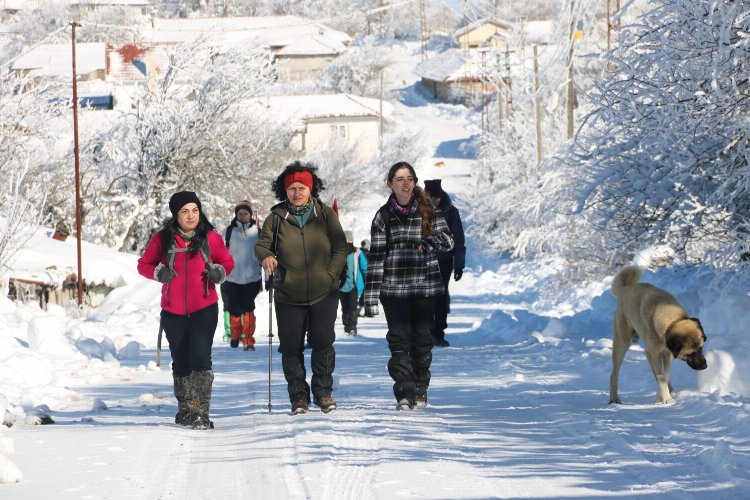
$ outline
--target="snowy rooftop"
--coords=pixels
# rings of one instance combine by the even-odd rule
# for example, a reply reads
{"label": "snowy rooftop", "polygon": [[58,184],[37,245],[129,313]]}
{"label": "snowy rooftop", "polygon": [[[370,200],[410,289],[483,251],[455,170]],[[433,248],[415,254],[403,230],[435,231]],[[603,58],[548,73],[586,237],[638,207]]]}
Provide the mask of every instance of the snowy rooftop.
{"label": "snowy rooftop", "polygon": [[276,55],[290,56],[299,55],[339,55],[347,49],[344,44],[333,39],[316,35],[293,41],[277,52]]}
{"label": "snowy rooftop", "polygon": [[[285,121],[298,120],[306,120],[318,118],[347,117],[379,117],[380,100],[345,94],[319,94],[317,95],[269,96],[256,99],[252,104],[266,108],[274,116]],[[393,105],[383,101],[383,115],[387,117],[393,110]]]}
{"label": "snowy rooftop", "polygon": [[[69,77],[72,71],[72,49],[70,44],[42,44],[32,49],[17,59],[12,65],[13,70],[27,71],[30,76],[65,76]],[[105,43],[76,43],[76,71],[78,75],[84,75],[99,70],[104,70],[106,65],[105,48]]]}
{"label": "snowy rooftop", "polygon": [[455,38],[469,32],[488,24],[496,25],[495,26],[504,30],[511,30],[515,29],[515,25],[510,22],[497,19],[488,18],[484,18],[473,22],[469,24],[454,31],[453,36]]}
{"label": "snowy rooftop", "polygon": [[319,43],[324,40],[327,46],[348,45],[352,39],[346,33],[329,28],[324,25],[295,16],[271,16],[267,17],[206,18],[184,19],[153,19],[153,29],[144,30],[143,39],[148,42],[175,43],[192,41],[203,35],[207,35],[211,40],[221,42],[224,49],[240,46],[260,46],[272,48],[282,48],[304,39],[315,37]]}

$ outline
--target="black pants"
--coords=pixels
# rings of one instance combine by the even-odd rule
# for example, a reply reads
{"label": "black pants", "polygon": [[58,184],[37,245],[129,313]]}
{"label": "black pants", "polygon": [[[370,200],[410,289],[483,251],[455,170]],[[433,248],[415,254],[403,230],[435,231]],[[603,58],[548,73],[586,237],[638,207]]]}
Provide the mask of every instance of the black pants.
{"label": "black pants", "polygon": [[188,315],[178,315],[162,310],[161,315],[161,321],[168,341],[172,359],[172,370],[174,375],[180,377],[188,376],[192,371],[212,370],[211,350],[214,335],[218,322],[218,303],[217,303]]}
{"label": "black pants", "polygon": [[[315,399],[331,395],[333,388],[333,373],[335,366],[335,351],[333,345],[335,338],[334,326],[337,314],[339,292],[335,290],[315,305],[303,305],[275,302],[277,324],[280,345],[278,350],[282,355],[282,366],[287,383],[290,402],[303,401],[310,402],[310,389]],[[312,371],[311,386],[307,384],[304,362],[305,332],[312,350],[311,357],[311,367]]]}
{"label": "black pants", "polygon": [[417,394],[424,395],[429,385],[431,376],[430,367],[432,359],[431,351],[436,342],[430,333],[434,303],[433,298],[400,298],[380,297],[388,326],[388,331],[386,336],[391,354],[387,370],[394,381],[393,392],[397,400],[407,398],[413,402]]}
{"label": "black pants", "polygon": [[450,311],[450,305],[449,286],[450,280],[453,270],[453,264],[452,260],[441,260],[439,264],[441,274],[441,278],[444,289],[444,295],[436,296],[434,302],[434,320],[432,328],[432,334],[436,341],[443,340],[445,335],[445,330],[447,327],[447,316]]}
{"label": "black pants", "polygon": [[346,333],[350,333],[357,328],[358,316],[358,293],[356,287],[348,292],[340,292],[340,300],[342,311],[342,320]]}
{"label": "black pants", "polygon": [[246,284],[238,284],[226,281],[221,285],[224,287],[226,299],[225,308],[233,316],[241,316],[246,312],[253,312],[255,309],[255,300],[260,290],[261,280]]}

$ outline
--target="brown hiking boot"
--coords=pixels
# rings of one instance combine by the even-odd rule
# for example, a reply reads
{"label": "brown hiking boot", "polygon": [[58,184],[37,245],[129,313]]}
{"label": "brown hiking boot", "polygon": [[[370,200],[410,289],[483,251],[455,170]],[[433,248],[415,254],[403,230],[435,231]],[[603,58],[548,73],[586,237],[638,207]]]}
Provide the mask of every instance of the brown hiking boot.
{"label": "brown hiking boot", "polygon": [[323,396],[315,399],[315,404],[320,407],[320,408],[323,413],[328,413],[336,409],[337,407],[336,403],[333,397],[329,396]]}
{"label": "brown hiking boot", "polygon": [[303,400],[299,400],[301,401],[297,401],[292,404],[292,414],[294,415],[307,413],[309,410],[309,406],[307,402]]}

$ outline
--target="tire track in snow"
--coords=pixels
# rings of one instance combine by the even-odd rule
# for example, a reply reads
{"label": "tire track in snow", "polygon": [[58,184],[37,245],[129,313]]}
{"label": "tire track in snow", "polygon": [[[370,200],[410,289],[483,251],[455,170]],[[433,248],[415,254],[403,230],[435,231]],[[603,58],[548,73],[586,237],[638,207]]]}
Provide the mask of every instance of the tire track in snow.
{"label": "tire track in snow", "polygon": [[373,461],[373,457],[380,457],[381,443],[382,439],[348,435],[337,435],[332,445],[333,459],[327,464],[324,476],[325,487],[323,491],[322,499],[336,500],[342,498],[356,498],[360,500],[368,500],[374,498],[371,493],[373,481],[378,461]]}

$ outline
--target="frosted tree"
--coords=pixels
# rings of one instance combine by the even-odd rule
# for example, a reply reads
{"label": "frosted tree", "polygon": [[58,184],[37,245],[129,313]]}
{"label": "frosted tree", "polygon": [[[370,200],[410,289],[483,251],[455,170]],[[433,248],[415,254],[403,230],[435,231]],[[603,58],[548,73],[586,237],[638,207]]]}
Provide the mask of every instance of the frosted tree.
{"label": "frosted tree", "polygon": [[387,47],[378,45],[373,37],[366,37],[357,40],[348,48],[346,52],[337,58],[328,66],[319,79],[319,84],[327,90],[330,90],[364,96],[375,97],[381,94],[380,73],[391,64],[387,54]]}
{"label": "frosted tree", "polygon": [[326,190],[322,197],[330,202],[334,195],[345,210],[357,208],[362,199],[362,193],[371,192],[374,186],[384,186],[385,178],[388,170],[391,165],[399,161],[408,161],[415,164],[426,156],[426,151],[417,134],[406,130],[395,130],[384,134],[378,153],[370,159],[359,163],[352,161],[356,151],[356,145],[349,148],[344,148],[334,144],[326,152],[310,155],[307,159],[319,167],[319,174],[326,182]]}
{"label": "frosted tree", "polygon": [[235,201],[259,192],[261,205],[271,203],[268,186],[278,162],[277,157],[288,141],[288,131],[273,123],[254,118],[242,102],[264,93],[272,81],[273,75],[267,54],[262,52],[218,54],[202,40],[170,51],[168,67],[164,75],[139,88],[133,111],[122,117],[113,129],[102,134],[86,145],[86,153],[102,176],[98,190],[101,194],[95,204],[87,207],[88,226],[101,232],[92,239],[120,249],[136,251],[142,249],[168,213],[167,202],[173,192],[184,189],[199,191],[207,209],[217,212],[232,206]]}
{"label": "frosted tree", "polygon": [[60,171],[62,160],[56,153],[55,138],[50,128],[50,123],[55,121],[66,108],[62,103],[55,104],[52,98],[60,90],[54,82],[37,84],[26,78],[5,73],[0,76],[0,164],[0,266],[5,267],[18,249],[28,240],[37,224],[45,220],[49,214],[45,209],[46,194],[59,186],[53,180]]}
{"label": "frosted tree", "polygon": [[574,145],[553,164],[556,190],[547,193],[554,204],[571,207],[567,221],[548,228],[546,241],[571,239],[562,235],[571,224],[583,228],[580,238],[572,238],[591,260],[606,264],[621,264],[643,249],[657,245],[669,245],[673,261],[710,262],[721,265],[734,265],[750,245],[748,230],[750,171],[748,164],[748,79],[750,6],[742,2],[721,1],[655,0],[637,23],[622,28],[619,45],[611,54],[611,71],[590,96],[597,109],[587,117]]}

